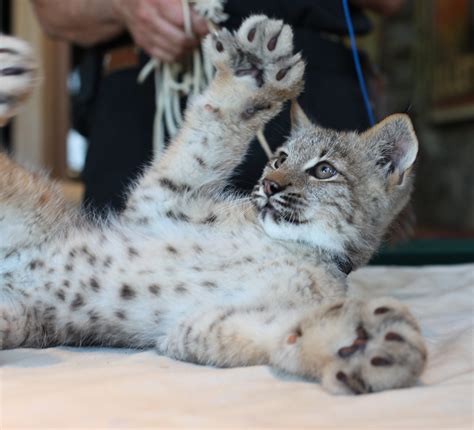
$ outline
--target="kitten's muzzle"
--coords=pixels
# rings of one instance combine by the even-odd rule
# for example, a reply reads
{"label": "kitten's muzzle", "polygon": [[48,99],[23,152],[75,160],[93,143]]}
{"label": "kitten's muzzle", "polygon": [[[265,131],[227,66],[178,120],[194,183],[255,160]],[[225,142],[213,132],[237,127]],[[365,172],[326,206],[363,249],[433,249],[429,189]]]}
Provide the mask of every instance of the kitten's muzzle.
{"label": "kitten's muzzle", "polygon": [[281,184],[276,181],[268,179],[264,179],[263,182],[263,189],[265,194],[269,197],[285,190],[286,186]]}

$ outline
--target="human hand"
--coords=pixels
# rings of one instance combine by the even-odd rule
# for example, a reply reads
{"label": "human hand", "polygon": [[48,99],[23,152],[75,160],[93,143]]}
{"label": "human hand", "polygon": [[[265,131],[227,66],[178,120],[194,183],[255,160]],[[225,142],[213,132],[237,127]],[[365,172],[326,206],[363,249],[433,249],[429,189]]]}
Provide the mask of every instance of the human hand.
{"label": "human hand", "polygon": [[199,45],[199,38],[207,34],[209,30],[206,21],[191,9],[192,29],[195,37],[191,37],[186,34],[184,28],[184,18],[181,0],[113,0],[114,11],[118,19],[125,25],[132,36],[136,44],[151,56],[164,62],[173,62],[180,59],[185,54]]}

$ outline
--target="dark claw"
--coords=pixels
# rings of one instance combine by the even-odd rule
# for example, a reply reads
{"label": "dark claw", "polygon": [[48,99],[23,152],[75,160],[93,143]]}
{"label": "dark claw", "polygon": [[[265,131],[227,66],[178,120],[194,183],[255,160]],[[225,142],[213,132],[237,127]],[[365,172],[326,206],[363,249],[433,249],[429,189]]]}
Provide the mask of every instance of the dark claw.
{"label": "dark claw", "polygon": [[387,341],[392,341],[403,342],[404,340],[404,338],[398,334],[393,332],[390,332],[386,334],[385,339]]}
{"label": "dark claw", "polygon": [[254,28],[250,30],[247,37],[248,41],[251,42],[254,40],[256,32],[256,28]]}

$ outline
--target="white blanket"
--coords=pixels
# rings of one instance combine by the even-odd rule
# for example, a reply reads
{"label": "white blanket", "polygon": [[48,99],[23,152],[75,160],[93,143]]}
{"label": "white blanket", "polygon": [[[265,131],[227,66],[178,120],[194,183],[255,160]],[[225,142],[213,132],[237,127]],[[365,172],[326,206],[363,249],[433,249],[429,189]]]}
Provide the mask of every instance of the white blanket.
{"label": "white blanket", "polygon": [[323,392],[319,385],[277,375],[266,367],[217,369],[184,363],[157,356],[153,351],[141,352],[115,349],[55,348],[44,350],[21,349],[1,352],[0,429],[24,427],[87,428],[128,428],[132,427],[177,428],[343,428],[473,428],[473,339],[474,265],[445,267],[405,268],[366,268],[351,275],[352,291],[358,294],[387,295],[397,297],[409,305],[420,322],[429,347],[429,364],[418,387],[360,396],[332,396]]}

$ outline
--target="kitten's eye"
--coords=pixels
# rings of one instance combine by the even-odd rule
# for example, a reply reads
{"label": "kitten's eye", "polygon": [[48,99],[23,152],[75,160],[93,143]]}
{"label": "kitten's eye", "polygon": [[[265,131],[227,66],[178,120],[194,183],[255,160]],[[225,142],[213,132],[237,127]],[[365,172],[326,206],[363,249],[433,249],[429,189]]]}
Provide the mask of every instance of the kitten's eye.
{"label": "kitten's eye", "polygon": [[309,169],[308,168],[308,173],[318,179],[328,179],[334,176],[338,173],[336,169],[330,164],[327,162],[322,162],[320,163],[319,163],[315,166]]}
{"label": "kitten's eye", "polygon": [[286,153],[282,152],[281,152],[277,158],[272,162],[272,166],[274,169],[278,169],[286,160],[288,156]]}

